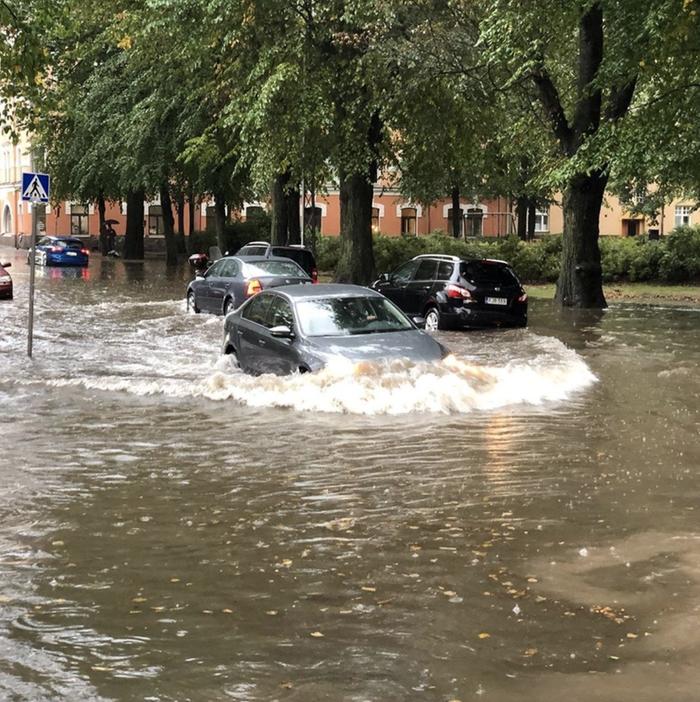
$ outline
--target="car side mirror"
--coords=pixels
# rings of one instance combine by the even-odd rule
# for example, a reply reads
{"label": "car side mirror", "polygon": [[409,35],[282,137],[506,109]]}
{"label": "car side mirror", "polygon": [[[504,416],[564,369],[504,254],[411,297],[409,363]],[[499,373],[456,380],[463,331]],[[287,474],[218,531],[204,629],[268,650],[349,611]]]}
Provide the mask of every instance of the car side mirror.
{"label": "car side mirror", "polygon": [[390,282],[390,274],[388,273],[382,273],[379,278],[380,282]]}
{"label": "car side mirror", "polygon": [[9,262],[5,263],[0,263],[0,266],[4,268],[7,268],[11,267],[11,263]]}
{"label": "car side mirror", "polygon": [[270,333],[272,337],[278,338],[282,338],[291,339],[295,336],[292,330],[288,326],[284,325],[279,325],[274,327],[270,328]]}
{"label": "car side mirror", "polygon": [[425,327],[426,322],[425,317],[419,316],[414,316],[411,318],[414,324],[420,329],[424,329]]}

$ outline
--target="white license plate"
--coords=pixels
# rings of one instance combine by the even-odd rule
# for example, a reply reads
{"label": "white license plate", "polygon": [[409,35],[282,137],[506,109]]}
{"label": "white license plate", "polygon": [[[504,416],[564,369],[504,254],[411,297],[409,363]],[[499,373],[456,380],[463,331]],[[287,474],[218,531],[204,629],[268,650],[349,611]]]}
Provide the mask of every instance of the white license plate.
{"label": "white license plate", "polygon": [[75,252],[69,252],[71,251],[67,252],[67,255],[70,256],[77,256],[77,253]]}
{"label": "white license plate", "polygon": [[486,304],[497,305],[507,305],[508,303],[507,298],[495,297],[486,297],[485,300]]}

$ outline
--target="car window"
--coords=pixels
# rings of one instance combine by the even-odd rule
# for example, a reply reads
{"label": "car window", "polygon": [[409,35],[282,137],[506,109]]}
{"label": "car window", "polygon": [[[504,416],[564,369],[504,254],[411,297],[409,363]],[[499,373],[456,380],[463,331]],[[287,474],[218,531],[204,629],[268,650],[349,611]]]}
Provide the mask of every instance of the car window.
{"label": "car window", "polygon": [[286,326],[291,329],[293,328],[294,317],[291,307],[287,300],[279,296],[275,295],[268,311],[268,322],[267,326],[271,328],[277,326]]}
{"label": "car window", "polygon": [[307,273],[293,261],[271,260],[265,261],[257,261],[253,263],[249,262],[245,264],[245,277],[266,276],[287,276],[308,278]]}
{"label": "car window", "polygon": [[207,272],[207,277],[217,276],[221,276],[224,269],[224,264],[227,263],[223,260],[219,260],[210,267]]}
{"label": "car window", "polygon": [[418,261],[413,260],[404,264],[395,270],[391,275],[392,280],[397,283],[407,283],[412,278],[414,273],[418,266]]}
{"label": "car window", "polygon": [[258,294],[246,305],[242,312],[242,317],[252,322],[265,326],[267,326],[266,321],[267,312],[273,300],[273,295]]}
{"label": "car window", "polygon": [[82,248],[83,244],[79,239],[66,239],[64,240],[60,240],[56,243],[64,248]]}
{"label": "car window", "polygon": [[245,247],[239,252],[243,255],[252,256],[265,256],[267,253],[268,247],[262,246],[252,246],[250,247]]}
{"label": "car window", "polygon": [[223,277],[236,277],[239,271],[239,267],[238,262],[232,259],[222,260],[222,267],[221,272],[217,274]]}
{"label": "car window", "polygon": [[435,280],[437,269],[437,261],[429,259],[422,259],[413,277],[414,280]]}
{"label": "car window", "polygon": [[294,261],[308,273],[315,267],[315,261],[313,255],[310,251],[303,249],[280,247],[272,247],[272,254],[276,256],[288,258]]}
{"label": "car window", "polygon": [[405,331],[413,328],[406,316],[387,299],[382,297],[337,297],[304,299],[297,303],[297,312],[301,327],[307,336],[340,336]]}
{"label": "car window", "polygon": [[502,263],[486,261],[471,261],[460,263],[460,273],[465,279],[474,284],[479,285],[519,285],[518,281],[511,269]]}
{"label": "car window", "polygon": [[449,262],[443,262],[438,263],[437,280],[443,281],[450,280],[452,276],[454,269],[454,264]]}

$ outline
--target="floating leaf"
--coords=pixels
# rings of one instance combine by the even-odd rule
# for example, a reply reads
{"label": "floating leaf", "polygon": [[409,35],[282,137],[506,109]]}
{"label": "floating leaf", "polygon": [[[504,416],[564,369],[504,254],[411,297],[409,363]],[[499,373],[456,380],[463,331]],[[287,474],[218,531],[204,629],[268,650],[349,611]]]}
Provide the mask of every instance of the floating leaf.
{"label": "floating leaf", "polygon": [[486,632],[482,632],[478,634],[478,638],[481,639],[486,639],[491,637],[492,636],[488,633]]}
{"label": "floating leaf", "polygon": [[311,632],[310,635],[311,636],[315,638],[323,638],[324,636],[324,634],[322,632],[318,631],[313,631],[315,632]]}

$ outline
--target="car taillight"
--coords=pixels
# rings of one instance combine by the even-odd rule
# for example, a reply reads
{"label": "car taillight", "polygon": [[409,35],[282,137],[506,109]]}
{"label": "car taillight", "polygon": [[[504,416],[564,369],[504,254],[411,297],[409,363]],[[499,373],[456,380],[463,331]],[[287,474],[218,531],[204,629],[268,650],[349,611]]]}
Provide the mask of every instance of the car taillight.
{"label": "car taillight", "polygon": [[57,252],[61,251],[61,248],[57,246],[50,246],[49,249],[49,251],[53,252]]}
{"label": "car taillight", "polygon": [[446,287],[446,293],[449,298],[467,300],[471,300],[472,296],[469,290],[461,286],[454,284],[448,284]]}
{"label": "car taillight", "polygon": [[316,268],[312,268],[311,275],[313,285],[318,283],[318,272]]}
{"label": "car taillight", "polygon": [[89,250],[86,248],[81,248],[81,253],[85,255],[89,255]]}
{"label": "car taillight", "polygon": [[522,303],[527,301],[528,299],[528,294],[523,292],[517,299],[517,301]]}
{"label": "car taillight", "polygon": [[261,291],[263,287],[260,281],[256,279],[251,279],[253,280],[248,281],[246,289],[246,298],[254,295]]}

